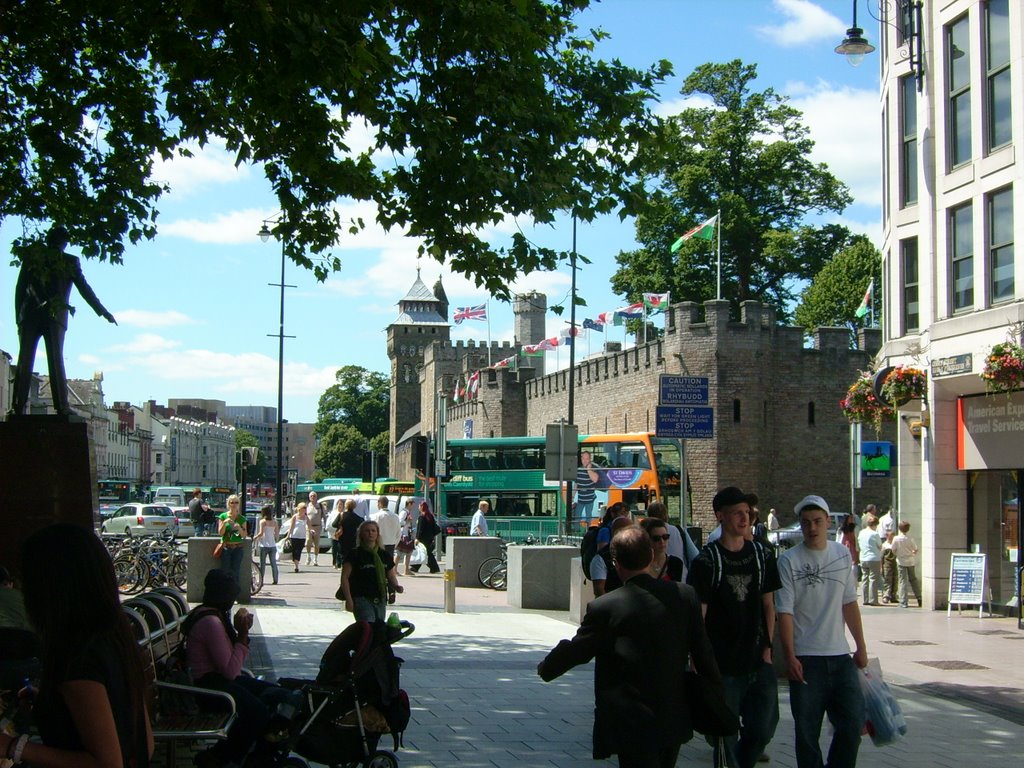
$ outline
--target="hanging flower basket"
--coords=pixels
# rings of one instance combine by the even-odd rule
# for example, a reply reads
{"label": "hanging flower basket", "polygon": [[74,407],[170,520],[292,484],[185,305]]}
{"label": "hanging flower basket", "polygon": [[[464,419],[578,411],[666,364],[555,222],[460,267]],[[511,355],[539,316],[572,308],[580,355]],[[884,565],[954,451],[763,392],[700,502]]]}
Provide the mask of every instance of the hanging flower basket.
{"label": "hanging flower basket", "polygon": [[876,433],[880,431],[883,420],[895,418],[895,410],[883,404],[875,395],[872,380],[872,374],[868,372],[861,372],[860,376],[849,389],[845,397],[840,400],[840,407],[849,422],[854,423],[869,424],[875,429]]}
{"label": "hanging flower basket", "polygon": [[1007,393],[1024,388],[1024,349],[1019,344],[1011,342],[1004,342],[993,346],[986,358],[981,377],[986,381],[986,388],[989,393]]}
{"label": "hanging flower basket", "polygon": [[914,399],[925,399],[927,395],[927,376],[924,371],[918,368],[907,366],[896,366],[890,371],[881,387],[882,399],[897,407],[901,406]]}

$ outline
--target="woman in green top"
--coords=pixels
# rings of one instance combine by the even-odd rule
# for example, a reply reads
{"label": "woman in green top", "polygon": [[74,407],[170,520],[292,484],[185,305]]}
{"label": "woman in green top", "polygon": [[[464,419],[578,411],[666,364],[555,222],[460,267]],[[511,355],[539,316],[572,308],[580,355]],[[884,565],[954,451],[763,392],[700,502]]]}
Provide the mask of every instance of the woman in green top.
{"label": "woman in green top", "polygon": [[227,511],[219,515],[219,521],[218,530],[223,546],[221,557],[221,568],[233,574],[236,580],[241,584],[241,568],[244,550],[244,541],[247,536],[247,523],[241,512],[240,497],[234,494],[227,499]]}

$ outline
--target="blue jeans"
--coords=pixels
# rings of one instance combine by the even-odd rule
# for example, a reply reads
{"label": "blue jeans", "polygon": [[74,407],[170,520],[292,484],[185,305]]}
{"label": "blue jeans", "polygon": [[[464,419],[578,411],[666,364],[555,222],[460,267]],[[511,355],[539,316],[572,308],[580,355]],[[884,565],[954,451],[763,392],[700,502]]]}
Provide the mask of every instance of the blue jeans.
{"label": "blue jeans", "polygon": [[385,600],[379,599],[373,599],[356,596],[353,601],[354,605],[353,615],[356,621],[366,621],[372,623],[386,620],[387,604]]}
{"label": "blue jeans", "polygon": [[240,546],[232,548],[225,546],[222,551],[220,562],[221,569],[227,571],[233,575],[238,583],[242,584],[240,575],[244,552],[244,547]]}
{"label": "blue jeans", "polygon": [[[772,664],[762,663],[758,670],[749,674],[736,676],[722,675],[726,703],[741,719],[740,735],[722,739],[727,765],[731,768],[752,768],[774,735],[779,718],[777,678]],[[719,765],[716,754],[715,765]]]}
{"label": "blue jeans", "polygon": [[575,515],[578,520],[591,520],[593,515],[593,509],[597,498],[593,498],[588,501],[577,501],[575,509]]}
{"label": "blue jeans", "polygon": [[826,712],[834,732],[828,755],[828,768],[855,768],[865,717],[865,706],[857,669],[850,655],[836,656],[800,656],[805,683],[790,681],[789,685],[792,713],[795,725],[795,745],[798,768],[820,768],[824,765],[819,742],[823,718]]}
{"label": "blue jeans", "polygon": [[261,580],[265,580],[265,570],[267,558],[271,565],[273,580],[273,584],[278,584],[279,576],[279,571],[277,559],[277,551],[276,547],[270,547],[260,546],[260,572]]}

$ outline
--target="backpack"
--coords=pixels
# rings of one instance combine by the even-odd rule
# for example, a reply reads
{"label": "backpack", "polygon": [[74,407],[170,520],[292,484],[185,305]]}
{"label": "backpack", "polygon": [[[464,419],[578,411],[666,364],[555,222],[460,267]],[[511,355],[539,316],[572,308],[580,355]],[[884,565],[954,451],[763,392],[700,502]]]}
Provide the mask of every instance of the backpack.
{"label": "backpack", "polygon": [[587,530],[582,539],[580,549],[582,561],[582,568],[586,578],[591,580],[590,569],[590,565],[597,553],[597,540],[600,530],[600,526],[591,526]]}
{"label": "backpack", "polygon": [[[716,591],[720,586],[722,575],[722,555],[717,541],[705,546],[704,550],[709,553],[713,568],[712,583],[712,591]],[[751,543],[754,547],[757,570],[756,592],[760,595],[764,582],[767,557],[763,545],[754,539]]]}
{"label": "backpack", "polygon": [[400,688],[390,702],[383,707],[383,712],[394,741],[394,750],[398,750],[400,746],[404,746],[403,735],[411,719],[411,705],[407,692]]}

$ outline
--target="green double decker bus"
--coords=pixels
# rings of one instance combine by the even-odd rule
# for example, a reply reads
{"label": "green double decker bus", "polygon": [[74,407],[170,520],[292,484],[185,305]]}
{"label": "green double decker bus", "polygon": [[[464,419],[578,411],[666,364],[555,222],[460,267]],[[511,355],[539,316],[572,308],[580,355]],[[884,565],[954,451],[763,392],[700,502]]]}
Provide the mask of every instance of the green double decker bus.
{"label": "green double decker bus", "polygon": [[585,435],[579,438],[579,472],[573,480],[573,503],[566,506],[562,482],[545,479],[545,441],[543,437],[514,437],[449,440],[447,444],[447,479],[440,485],[440,519],[445,535],[467,535],[470,520],[480,501],[487,501],[492,509],[488,517],[489,532],[511,541],[521,542],[531,538],[542,542],[565,531],[571,535],[583,533],[583,529],[602,514],[605,506],[622,501],[635,513],[642,515],[648,504],[658,499],[668,505],[670,519],[678,523],[682,517],[681,480],[682,475],[680,443],[675,440],[656,437],[650,433]]}

